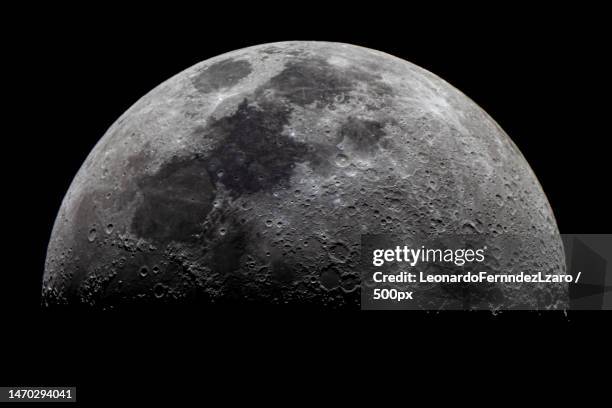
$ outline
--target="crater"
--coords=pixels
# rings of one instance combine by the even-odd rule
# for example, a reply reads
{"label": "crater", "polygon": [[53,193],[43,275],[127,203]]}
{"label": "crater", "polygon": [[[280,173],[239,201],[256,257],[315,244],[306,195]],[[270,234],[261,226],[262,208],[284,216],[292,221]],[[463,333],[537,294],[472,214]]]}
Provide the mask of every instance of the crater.
{"label": "crater", "polygon": [[329,266],[321,272],[320,278],[320,282],[323,287],[328,290],[332,290],[340,286],[341,283],[339,274],[333,267]]}

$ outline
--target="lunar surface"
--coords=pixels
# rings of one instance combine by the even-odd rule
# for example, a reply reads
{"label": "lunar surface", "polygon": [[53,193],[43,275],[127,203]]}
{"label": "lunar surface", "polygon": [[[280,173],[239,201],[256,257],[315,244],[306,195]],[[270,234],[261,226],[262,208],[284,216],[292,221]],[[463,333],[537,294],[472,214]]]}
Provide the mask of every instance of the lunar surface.
{"label": "lunar surface", "polygon": [[[289,305],[330,308],[360,308],[360,237],[364,234],[400,233],[405,237],[453,234],[511,235],[521,237],[524,246],[518,251],[500,246],[490,249],[493,272],[539,271],[560,274],[565,272],[564,252],[552,211],[532,170],[510,138],[484,111],[462,93],[432,73],[388,54],[352,45],[320,42],[283,42],[249,47],[206,60],[167,80],[139,100],[112,125],[84,162],[63,200],[48,247],[42,291],[43,306],[79,305],[112,309],[138,304],[183,305]],[[459,292],[435,285],[423,289],[414,301],[426,307],[432,298],[461,302],[466,307],[555,309],[567,307],[567,287],[547,284],[463,286]],[[470,302],[457,298],[457,292],[470,297]]]}

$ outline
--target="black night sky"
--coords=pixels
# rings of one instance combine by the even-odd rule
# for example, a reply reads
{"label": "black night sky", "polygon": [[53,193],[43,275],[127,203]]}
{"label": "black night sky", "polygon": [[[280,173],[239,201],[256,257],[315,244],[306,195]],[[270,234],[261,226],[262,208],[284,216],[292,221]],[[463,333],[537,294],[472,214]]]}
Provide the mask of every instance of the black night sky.
{"label": "black night sky", "polygon": [[[146,13],[108,4],[95,7],[40,6],[34,10],[18,10],[4,16],[16,24],[3,28],[8,45],[3,63],[12,72],[5,76],[4,88],[16,89],[11,113],[5,112],[5,148],[3,157],[6,210],[8,246],[4,246],[3,282],[0,287],[6,349],[12,354],[0,384],[75,384],[82,387],[82,399],[93,399],[100,385],[92,379],[103,370],[126,371],[117,381],[154,362],[145,355],[161,342],[177,351],[174,358],[154,354],[175,368],[178,360],[189,361],[190,354],[178,344],[186,337],[185,349],[197,347],[196,337],[202,339],[204,353],[225,346],[224,352],[235,357],[253,356],[251,346],[287,352],[289,341],[303,344],[293,351],[306,358],[303,342],[321,343],[323,338],[333,350],[349,339],[357,339],[355,353],[363,351],[366,342],[384,342],[372,333],[386,333],[388,345],[402,338],[425,336],[431,341],[456,338],[455,329],[493,327],[484,342],[496,342],[495,335],[520,343],[522,330],[561,341],[571,329],[595,336],[591,322],[605,319],[571,315],[484,316],[473,312],[466,316],[430,314],[417,316],[399,333],[396,313],[340,317],[336,314],[315,317],[298,314],[207,316],[96,316],[44,314],[40,309],[40,287],[47,243],[61,200],[84,159],[109,126],[140,97],[171,76],[196,63],[222,53],[261,43],[288,40],[320,40],[352,43],[396,55],[433,72],[463,92],[489,113],[515,142],[535,172],[551,204],[561,233],[611,233],[612,229],[608,196],[610,181],[607,119],[610,102],[606,99],[610,70],[605,57],[609,51],[601,11],[546,8],[451,10],[443,15],[424,10],[364,10],[356,3],[331,10],[329,5],[287,5],[282,9],[257,3],[227,7],[148,9]],[[122,361],[108,368],[103,361],[113,355]],[[331,349],[322,353],[338,357]],[[265,364],[255,357],[253,364]]]}

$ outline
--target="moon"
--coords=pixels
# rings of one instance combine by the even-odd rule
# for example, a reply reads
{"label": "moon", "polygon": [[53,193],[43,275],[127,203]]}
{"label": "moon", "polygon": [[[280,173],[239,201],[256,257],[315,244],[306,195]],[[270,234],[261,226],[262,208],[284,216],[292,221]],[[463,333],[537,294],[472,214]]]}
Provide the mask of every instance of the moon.
{"label": "moon", "polygon": [[[400,233],[425,235],[464,234],[538,236],[517,255],[498,247],[500,260],[512,255],[512,270],[540,270],[560,274],[566,272],[563,248],[552,210],[531,168],[510,138],[480,107],[444,80],[409,62],[378,51],[341,43],[296,41],[265,44],[234,51],[203,61],[172,77],[141,98],[114,123],[90,153],[72,183],[59,210],[49,242],[42,285],[42,306],[80,306],[110,309],[146,304],[211,306],[286,305],[310,307],[359,309],[360,302],[360,237],[364,234]],[[478,291],[470,307],[555,309],[567,307],[567,287],[496,284]]]}

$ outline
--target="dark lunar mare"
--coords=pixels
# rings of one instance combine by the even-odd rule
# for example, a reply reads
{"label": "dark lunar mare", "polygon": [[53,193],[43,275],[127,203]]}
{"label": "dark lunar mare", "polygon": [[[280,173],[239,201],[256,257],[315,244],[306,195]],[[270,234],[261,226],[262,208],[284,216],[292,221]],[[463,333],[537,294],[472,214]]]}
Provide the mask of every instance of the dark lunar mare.
{"label": "dark lunar mare", "polygon": [[245,98],[234,114],[220,118],[207,127],[201,136],[210,137],[211,133],[220,140],[217,147],[208,155],[206,167],[210,177],[216,185],[220,183],[231,192],[233,197],[265,190],[270,191],[287,183],[292,174],[295,163],[306,160],[308,149],[306,144],[294,140],[283,133],[283,129],[289,122],[290,108],[277,103],[259,101],[260,107],[251,106]]}
{"label": "dark lunar mare", "polygon": [[132,220],[131,229],[140,236],[149,238],[161,245],[165,245],[173,241],[188,241],[192,236],[200,231],[202,221],[211,210],[215,192],[215,188],[206,170],[206,161],[198,157],[192,158],[188,157],[169,162],[162,167],[158,172],[139,181],[138,185],[142,195],[142,202],[139,206]]}
{"label": "dark lunar mare", "polygon": [[192,80],[193,85],[201,92],[206,93],[218,90],[224,88],[229,88],[237,84],[240,80],[249,75],[252,71],[252,66],[248,61],[242,60],[226,59],[213,64],[204,70]]}

